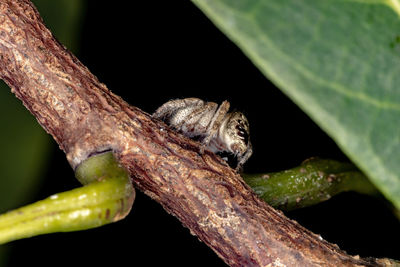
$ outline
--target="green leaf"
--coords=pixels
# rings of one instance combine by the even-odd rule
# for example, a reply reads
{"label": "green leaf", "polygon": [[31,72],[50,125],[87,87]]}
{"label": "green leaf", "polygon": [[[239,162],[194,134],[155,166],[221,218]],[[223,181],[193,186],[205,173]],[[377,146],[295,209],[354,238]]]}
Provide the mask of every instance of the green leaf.
{"label": "green leaf", "polygon": [[387,198],[400,208],[400,46],[400,0],[366,0],[243,0],[239,1],[225,0],[192,0],[218,27],[239,46],[260,70],[297,104],[332,137],[341,148],[368,176]]}
{"label": "green leaf", "polygon": [[[38,191],[36,188],[42,180],[44,173],[43,171],[48,158],[48,154],[50,150],[50,136],[47,135],[34,118],[11,92],[9,88],[1,81],[0,86],[0,122],[2,129],[0,132],[0,146],[2,150],[0,156],[0,213],[15,208],[32,200],[33,194]],[[80,0],[59,0],[55,1],[51,0],[35,0],[34,3],[43,17],[45,22],[52,30],[55,35],[60,41],[73,49],[77,48],[77,40],[74,36],[76,35],[79,24],[79,20],[82,14],[82,4]],[[10,246],[0,246],[0,265],[5,264],[6,258],[6,251]]]}

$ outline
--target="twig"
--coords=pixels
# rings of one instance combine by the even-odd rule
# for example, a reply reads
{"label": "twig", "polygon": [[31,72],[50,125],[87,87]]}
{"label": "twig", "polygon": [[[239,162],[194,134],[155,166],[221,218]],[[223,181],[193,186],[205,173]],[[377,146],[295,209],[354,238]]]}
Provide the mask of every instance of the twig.
{"label": "twig", "polygon": [[303,162],[300,166],[287,170],[273,173],[257,174],[243,174],[244,181],[265,201],[273,207],[283,210],[291,210],[314,205],[327,200],[339,193],[348,191],[352,191],[373,196],[380,196],[379,192],[363,173],[358,170],[353,164],[326,159],[313,158]]}
{"label": "twig", "polygon": [[65,232],[83,230],[101,226],[124,218],[129,212],[132,206],[135,196],[135,192],[128,176],[124,169],[120,167],[111,153],[105,153],[91,157],[78,166],[76,173],[77,177],[85,186],[68,191],[53,195],[45,199],[12,211],[0,215],[0,245],[15,240],[43,234],[58,232]]}

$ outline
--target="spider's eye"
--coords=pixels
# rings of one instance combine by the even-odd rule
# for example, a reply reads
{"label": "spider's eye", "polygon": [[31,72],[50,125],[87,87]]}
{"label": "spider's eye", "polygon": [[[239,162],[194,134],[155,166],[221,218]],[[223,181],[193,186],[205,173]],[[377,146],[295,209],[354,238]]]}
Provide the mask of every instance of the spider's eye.
{"label": "spider's eye", "polygon": [[249,136],[247,131],[240,125],[240,124],[236,126],[237,134],[244,142],[247,146],[248,142]]}

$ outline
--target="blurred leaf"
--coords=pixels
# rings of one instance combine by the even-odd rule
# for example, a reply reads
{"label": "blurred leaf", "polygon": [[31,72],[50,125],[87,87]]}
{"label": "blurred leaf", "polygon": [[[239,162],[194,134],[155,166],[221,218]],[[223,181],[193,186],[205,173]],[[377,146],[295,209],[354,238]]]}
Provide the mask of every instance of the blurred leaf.
{"label": "blurred leaf", "polygon": [[400,2],[395,0],[281,0],[277,1],[267,0],[193,0],[223,32],[233,40],[264,74],[278,86],[331,136],[341,148],[369,177],[376,186],[400,209],[400,89]]}
{"label": "blurred leaf", "polygon": [[[1,213],[19,206],[31,200],[32,196],[36,192],[38,184],[42,179],[44,167],[47,159],[50,146],[50,136],[45,133],[33,116],[29,113],[18,99],[11,93],[9,88],[2,82],[0,86],[0,123],[2,130],[0,133],[0,146],[2,149],[0,156],[0,211]],[[68,47],[76,51],[77,45],[77,32],[78,32],[83,9],[82,1],[78,0],[35,0],[34,3],[43,17],[46,24],[60,41]],[[5,251],[10,246],[0,246],[0,266],[5,263],[6,256]]]}
{"label": "blurred leaf", "polygon": [[58,0],[54,1],[48,0],[34,0],[32,1],[38,9],[46,25],[61,43],[67,47],[72,52],[76,53],[79,42],[80,30],[86,1],[78,0]]}
{"label": "blurred leaf", "polygon": [[0,157],[0,204],[1,202],[0,212],[2,213],[12,208],[14,208],[22,202],[25,202],[29,193],[36,184],[37,177],[47,158],[49,140],[44,131],[40,127],[33,117],[11,93],[9,88],[2,82],[0,90],[0,114],[4,114],[0,118],[0,124],[5,126],[0,133],[0,146],[2,150]]}

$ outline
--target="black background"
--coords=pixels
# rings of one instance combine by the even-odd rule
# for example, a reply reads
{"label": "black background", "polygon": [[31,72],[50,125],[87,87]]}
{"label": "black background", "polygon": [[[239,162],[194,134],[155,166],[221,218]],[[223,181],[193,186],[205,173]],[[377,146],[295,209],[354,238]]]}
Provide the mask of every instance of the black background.
{"label": "black background", "polygon": [[[303,160],[315,156],[346,161],[348,160],[332,140],[289,99],[264,77],[239,49],[218,30],[190,1],[141,1],[127,6],[124,1],[93,1],[88,1],[87,13],[82,26],[81,48],[77,56],[108,88],[131,104],[151,113],[163,103],[172,98],[195,97],[219,103],[226,99],[230,101],[232,107],[244,112],[250,121],[254,154],[245,166],[245,172],[266,172],[283,170],[299,165]],[[71,264],[75,266],[104,264],[136,266],[150,265],[197,266],[224,266],[223,262],[206,246],[190,234],[177,219],[167,213],[155,202],[141,192],[137,192],[137,197],[131,214],[123,221],[96,229],[81,232],[46,235],[11,243],[10,267],[25,264],[48,266],[56,264]],[[349,253],[365,256],[400,258],[400,224],[383,204],[371,198],[351,193],[346,193],[313,207],[286,214],[329,241],[337,244]],[[55,145],[47,180],[36,198],[40,199],[52,194],[79,186],[62,152]]]}

